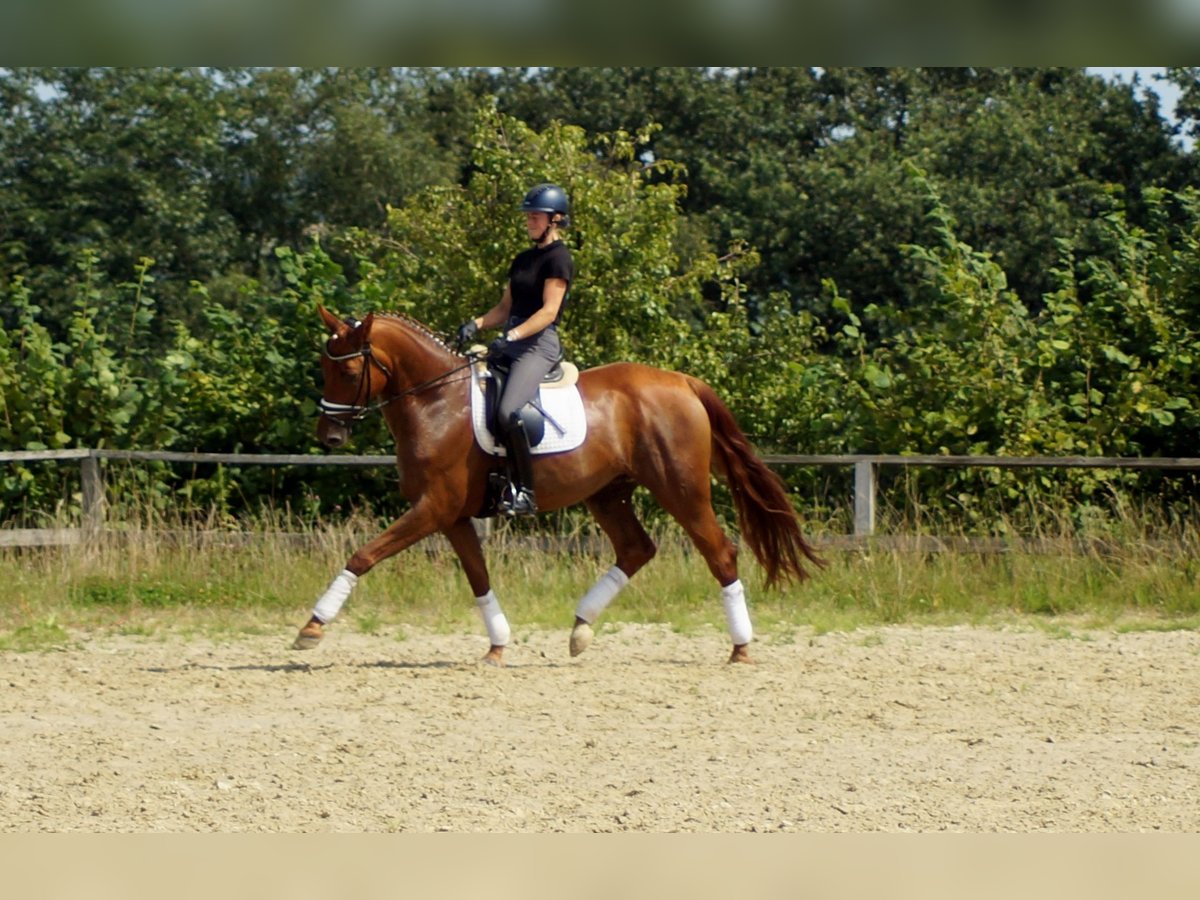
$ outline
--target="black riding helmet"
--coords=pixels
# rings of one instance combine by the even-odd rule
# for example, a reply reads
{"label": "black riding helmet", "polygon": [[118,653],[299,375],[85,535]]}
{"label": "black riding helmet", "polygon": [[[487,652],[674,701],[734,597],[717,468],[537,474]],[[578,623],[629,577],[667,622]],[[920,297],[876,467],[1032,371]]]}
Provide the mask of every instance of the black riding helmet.
{"label": "black riding helmet", "polygon": [[532,211],[549,213],[552,217],[557,214],[562,217],[558,224],[564,226],[569,225],[569,199],[564,189],[556,184],[544,183],[535,186],[528,191],[521,204],[520,209],[526,212]]}

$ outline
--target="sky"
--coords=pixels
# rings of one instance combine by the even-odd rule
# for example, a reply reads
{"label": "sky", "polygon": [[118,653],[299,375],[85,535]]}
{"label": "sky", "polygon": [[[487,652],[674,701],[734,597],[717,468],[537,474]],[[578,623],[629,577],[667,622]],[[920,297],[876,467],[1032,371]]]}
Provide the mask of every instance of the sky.
{"label": "sky", "polygon": [[1173,118],[1175,105],[1179,95],[1179,89],[1173,84],[1154,80],[1153,75],[1165,73],[1165,67],[1088,67],[1088,71],[1102,76],[1110,80],[1119,80],[1130,83],[1135,75],[1140,76],[1142,86],[1152,88],[1160,98],[1160,107],[1165,118]]}
{"label": "sky", "polygon": [[[1175,120],[1175,107],[1181,93],[1178,87],[1168,82],[1155,80],[1154,75],[1164,73],[1166,67],[1088,67],[1088,71],[1110,80],[1118,80],[1129,84],[1135,76],[1140,77],[1140,85],[1145,88],[1151,88],[1159,96],[1161,113],[1166,121],[1171,122]],[[1189,135],[1184,134],[1174,138],[1186,152],[1192,152],[1196,141]]]}

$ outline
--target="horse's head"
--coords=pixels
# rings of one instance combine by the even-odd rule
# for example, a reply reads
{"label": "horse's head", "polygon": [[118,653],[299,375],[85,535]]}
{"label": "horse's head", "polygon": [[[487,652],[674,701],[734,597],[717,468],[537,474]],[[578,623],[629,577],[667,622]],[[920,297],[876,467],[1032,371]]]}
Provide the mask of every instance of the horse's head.
{"label": "horse's head", "polygon": [[387,388],[391,375],[390,369],[373,351],[369,338],[375,315],[369,314],[360,322],[339,320],[322,306],[318,310],[330,334],[325,344],[321,361],[324,383],[323,393],[319,405],[321,414],[317,426],[317,437],[326,447],[339,448],[348,442],[352,424],[380,405],[379,396]]}

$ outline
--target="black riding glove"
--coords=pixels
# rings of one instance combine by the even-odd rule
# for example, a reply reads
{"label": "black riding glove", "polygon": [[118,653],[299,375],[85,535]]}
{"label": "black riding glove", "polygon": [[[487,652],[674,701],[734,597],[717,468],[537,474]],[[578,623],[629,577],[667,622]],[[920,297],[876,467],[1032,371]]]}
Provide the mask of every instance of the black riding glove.
{"label": "black riding glove", "polygon": [[474,320],[469,320],[460,326],[457,333],[457,341],[459,346],[463,345],[476,335],[478,331],[478,327]]}
{"label": "black riding glove", "polygon": [[505,356],[509,346],[509,342],[505,336],[499,336],[489,344],[488,353],[489,357],[498,357]]}

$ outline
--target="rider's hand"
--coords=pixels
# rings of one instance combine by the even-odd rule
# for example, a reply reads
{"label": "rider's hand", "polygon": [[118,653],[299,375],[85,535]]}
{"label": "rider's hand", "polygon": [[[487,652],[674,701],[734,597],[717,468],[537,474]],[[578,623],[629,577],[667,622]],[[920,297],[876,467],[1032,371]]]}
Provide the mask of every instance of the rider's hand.
{"label": "rider's hand", "polygon": [[488,349],[488,354],[493,357],[505,355],[510,343],[505,336],[501,336],[493,340]]}
{"label": "rider's hand", "polygon": [[479,329],[474,320],[469,320],[460,326],[457,333],[457,341],[459,346],[463,345],[476,335]]}

